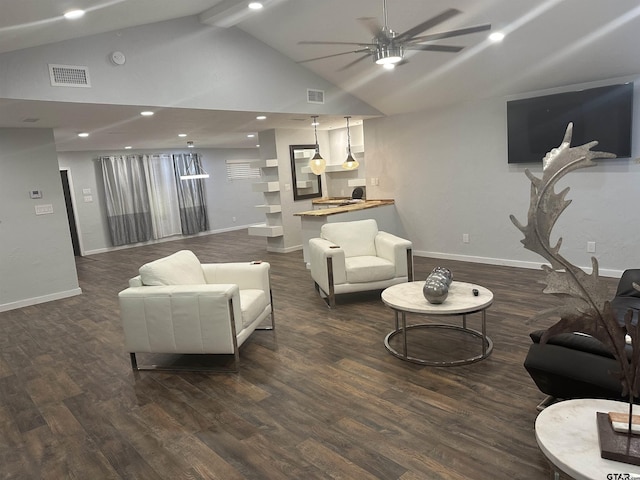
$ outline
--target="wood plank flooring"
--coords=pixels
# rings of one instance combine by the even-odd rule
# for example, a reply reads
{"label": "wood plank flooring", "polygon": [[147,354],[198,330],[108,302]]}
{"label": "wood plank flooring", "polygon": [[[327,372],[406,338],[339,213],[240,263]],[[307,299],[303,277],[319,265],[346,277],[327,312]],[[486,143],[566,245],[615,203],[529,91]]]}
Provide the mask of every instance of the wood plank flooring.
{"label": "wood plank flooring", "polygon": [[[424,279],[435,265],[450,267],[456,280],[479,283],[494,291],[495,302],[488,312],[488,333],[495,343],[491,357],[471,365],[447,368],[425,367],[400,361],[385,350],[382,341],[393,325],[393,312],[380,301],[380,292],[340,296],[336,310],[329,310],[316,293],[300,252],[285,254],[267,253],[265,241],[242,230],[99,254],[76,259],[82,296],[0,313],[0,478],[5,479],[332,479],[510,479],[545,479],[549,473],[546,461],[537,448],[533,429],[537,403],[543,398],[523,368],[531,331],[552,324],[527,325],[528,318],[555,299],[541,293],[541,271],[421,258],[415,258],[416,279]],[[276,332],[256,331],[242,347],[240,374],[132,372],[124,347],[116,295],[142,264],[184,248],[192,249],[202,262],[263,260],[271,263]],[[455,338],[442,339],[439,347],[452,352],[457,348]],[[478,329],[479,319],[469,318],[469,325]]]}

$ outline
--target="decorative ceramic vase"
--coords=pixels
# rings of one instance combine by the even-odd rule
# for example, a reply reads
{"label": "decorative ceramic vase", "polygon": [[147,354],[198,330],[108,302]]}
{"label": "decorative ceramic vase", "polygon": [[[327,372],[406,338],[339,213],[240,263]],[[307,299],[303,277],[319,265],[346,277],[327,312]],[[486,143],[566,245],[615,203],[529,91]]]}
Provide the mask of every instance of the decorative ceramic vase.
{"label": "decorative ceramic vase", "polygon": [[448,268],[440,266],[436,266],[432,271],[432,273],[438,273],[446,277],[447,279],[447,285],[448,283],[449,287],[453,279],[453,275],[452,273]]}
{"label": "decorative ceramic vase", "polygon": [[446,282],[441,280],[437,278],[431,278],[431,274],[425,282],[423,289],[423,294],[429,303],[436,304],[440,304],[444,302],[448,295],[449,288]]}

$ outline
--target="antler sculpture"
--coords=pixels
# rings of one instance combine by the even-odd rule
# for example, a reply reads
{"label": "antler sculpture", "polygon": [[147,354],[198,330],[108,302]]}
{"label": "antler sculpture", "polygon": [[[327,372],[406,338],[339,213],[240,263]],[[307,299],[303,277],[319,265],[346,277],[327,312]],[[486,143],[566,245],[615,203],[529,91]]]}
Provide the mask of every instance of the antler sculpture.
{"label": "antler sculpture", "polygon": [[[537,178],[527,169],[525,173],[531,182],[530,204],[527,219],[527,225],[523,225],[511,214],[510,219],[524,235],[523,244],[525,248],[544,257],[551,264],[542,267],[546,274],[544,293],[562,297],[562,304],[538,313],[533,320],[558,314],[561,319],[546,331],[540,342],[545,343],[549,337],[562,332],[582,332],[597,338],[611,350],[620,365],[620,375],[623,396],[629,395],[631,408],[633,397],[638,398],[639,375],[638,368],[640,356],[640,332],[638,324],[632,325],[633,312],[629,309],[624,318],[624,326],[619,323],[609,302],[607,285],[598,277],[598,263],[595,257],[591,257],[592,273],[588,274],[570,262],[560,254],[561,237],[553,247],[550,242],[551,231],[559,217],[572,201],[565,199],[570,187],[557,193],[553,190],[558,181],[571,171],[596,165],[593,160],[599,158],[615,158],[615,154],[590,150],[599,143],[595,141],[576,147],[570,146],[574,126],[570,123],[560,146],[547,153],[543,160],[543,178]],[[633,350],[630,359],[625,352],[626,334],[630,336]],[[639,286],[634,283],[634,288],[640,290]]]}

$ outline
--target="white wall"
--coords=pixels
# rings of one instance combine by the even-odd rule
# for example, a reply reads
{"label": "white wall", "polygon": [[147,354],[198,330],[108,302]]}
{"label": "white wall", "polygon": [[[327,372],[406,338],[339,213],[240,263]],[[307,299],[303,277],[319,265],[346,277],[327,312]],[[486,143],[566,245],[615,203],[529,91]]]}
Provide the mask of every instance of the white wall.
{"label": "white wall", "polygon": [[[541,164],[507,165],[506,115],[506,98],[496,98],[457,106],[444,110],[366,120],[364,128],[366,150],[367,178],[379,177],[379,187],[367,185],[367,195],[371,198],[394,198],[403,224],[419,255],[510,265],[537,267],[543,261],[542,257],[525,250],[520,242],[522,235],[510,221],[510,213],[525,224],[529,201],[530,183],[523,172],[527,166],[539,178],[542,171]],[[638,240],[640,167],[633,159],[601,160],[597,166],[570,173],[557,188],[571,187],[568,196],[573,202],[561,216],[553,232],[563,238],[561,253],[576,265],[590,268],[592,254],[586,254],[586,241],[596,241],[596,254],[603,275],[617,276],[625,269],[640,266],[640,244]],[[640,146],[640,91],[636,83],[633,158],[637,157]],[[470,244],[462,243],[463,233],[470,234]]]}
{"label": "white wall", "polygon": [[[0,311],[80,294],[73,253],[52,130],[48,129],[16,129],[0,129]],[[35,215],[35,205],[52,205],[53,214]],[[42,190],[42,199],[32,199],[28,193],[33,190]]]}
{"label": "white wall", "polygon": [[[339,89],[317,75],[237,28],[222,29],[203,24],[194,16],[141,26],[0,54],[0,98],[8,98],[105,104],[138,105],[243,111],[351,114],[378,114],[377,110]],[[47,64],[88,66],[92,88],[51,87]],[[308,104],[307,88],[325,90],[325,105]],[[125,65],[117,66],[109,62],[109,53],[121,50],[127,57]]]}
{"label": "white wall", "polygon": [[[113,152],[58,152],[60,169],[68,169],[73,185],[74,206],[78,223],[81,248],[83,254],[99,253],[112,248],[107,225],[102,176],[98,159],[102,156],[127,154],[188,153],[183,150],[169,150],[160,152],[156,150],[138,150],[134,152],[129,151]],[[260,203],[260,195],[252,191],[251,186],[252,180],[227,181],[226,170],[226,160],[235,160],[239,159],[254,160],[259,159],[257,149],[194,149],[195,153],[200,153],[204,169],[210,174],[210,178],[205,180],[206,197],[210,232],[218,232],[242,228],[262,221],[262,216],[253,207]],[[91,202],[85,202],[86,189],[90,190]]]}

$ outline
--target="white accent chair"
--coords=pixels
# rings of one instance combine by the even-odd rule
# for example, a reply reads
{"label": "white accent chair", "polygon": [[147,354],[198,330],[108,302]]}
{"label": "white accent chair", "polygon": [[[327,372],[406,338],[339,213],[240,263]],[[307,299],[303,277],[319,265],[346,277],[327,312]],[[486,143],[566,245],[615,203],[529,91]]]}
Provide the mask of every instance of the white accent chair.
{"label": "white accent chair", "polygon": [[327,223],[321,226],[320,238],[309,239],[310,268],[316,289],[325,300],[330,308],[335,307],[335,295],[340,294],[381,289],[397,284],[413,280],[412,242],[379,230],[375,219],[367,219],[358,221]]}
{"label": "white accent chair", "polygon": [[[239,348],[256,329],[275,329],[269,273],[270,263],[261,262],[201,264],[195,254],[187,249],[144,265],[139,270],[139,275],[129,280],[129,287],[118,294],[125,339],[125,348],[129,353],[133,370],[159,369],[164,370],[212,370],[208,368],[188,367],[166,367],[155,365],[138,366],[135,353],[210,354],[234,354],[234,363],[231,371],[239,371]],[[267,326],[261,325],[269,316],[271,321],[264,322]]]}

